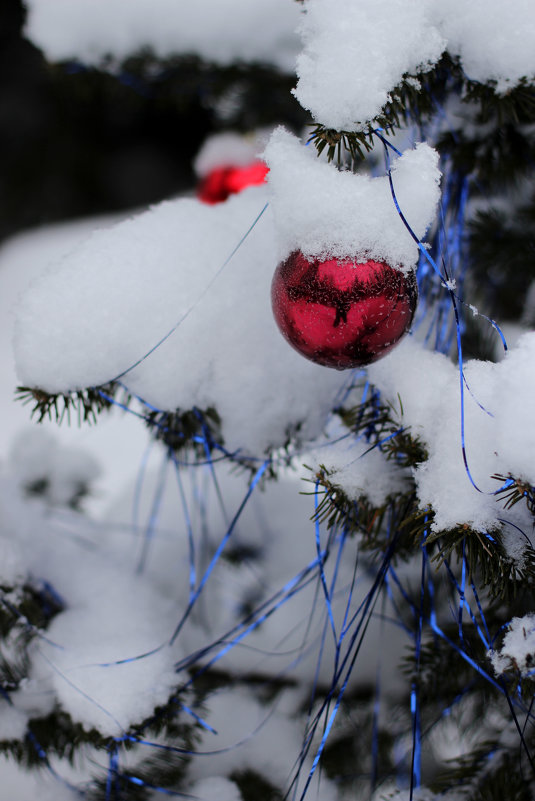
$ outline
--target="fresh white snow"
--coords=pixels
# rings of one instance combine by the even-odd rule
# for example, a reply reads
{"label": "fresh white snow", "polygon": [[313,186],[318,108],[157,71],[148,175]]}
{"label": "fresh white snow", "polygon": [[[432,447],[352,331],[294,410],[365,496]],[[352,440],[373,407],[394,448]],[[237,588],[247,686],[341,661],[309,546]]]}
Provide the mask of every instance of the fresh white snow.
{"label": "fresh white snow", "polygon": [[[308,257],[328,257],[383,260],[406,271],[416,265],[419,249],[396,212],[387,175],[372,177],[365,172],[354,174],[318,159],[314,146],[304,147],[299,139],[280,127],[272,135],[263,155],[270,168],[268,179],[280,256],[285,259],[292,250],[300,250]],[[396,196],[416,236],[422,238],[434,218],[439,196],[440,175],[437,151],[425,144],[419,144],[413,149],[407,149],[401,157],[393,162],[392,173]]]}
{"label": "fresh white snow", "polygon": [[285,71],[292,71],[299,44],[295,31],[301,12],[299,4],[290,0],[271,0],[267,3],[252,3],[248,0],[197,0],[193,3],[186,0],[110,0],[77,0],[75,4],[67,0],[29,0],[25,33],[35,44],[43,49],[48,59],[55,61],[75,59],[90,65],[98,65],[109,55],[115,62],[148,49],[159,59],[177,55],[198,55],[209,62],[225,66],[235,62],[257,62],[269,64]]}
{"label": "fresh white snow", "polygon": [[466,2],[462,0],[377,0],[371,4],[363,0],[307,0],[306,11],[300,29],[304,47],[297,61],[297,98],[319,123],[338,129],[357,130],[378,115],[405,74],[414,75],[424,72],[436,63],[445,50],[460,58],[463,69],[470,79],[481,82],[495,81],[497,90],[504,92],[516,85],[522,77],[532,78],[535,74],[535,9],[530,0],[513,0],[505,5],[501,0]]}

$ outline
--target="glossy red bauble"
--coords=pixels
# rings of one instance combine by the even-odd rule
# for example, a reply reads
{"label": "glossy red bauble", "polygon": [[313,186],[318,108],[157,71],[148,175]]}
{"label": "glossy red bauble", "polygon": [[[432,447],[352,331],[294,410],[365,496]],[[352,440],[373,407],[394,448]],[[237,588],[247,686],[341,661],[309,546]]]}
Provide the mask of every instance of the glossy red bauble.
{"label": "glossy red bauble", "polygon": [[267,165],[262,161],[257,161],[245,166],[221,166],[213,169],[201,180],[197,189],[197,195],[200,200],[209,204],[214,204],[224,201],[231,195],[239,192],[249,186],[260,184],[264,182],[268,171]]}
{"label": "glossy red bauble", "polygon": [[273,278],[271,294],[274,317],[282,334],[299,353],[318,364],[339,369],[353,368],[370,364],[389,352],[410,328],[417,302],[417,283],[413,272],[405,274],[383,262],[371,260],[360,263],[350,259],[309,260],[299,251],[295,251],[283,262],[278,265]]}

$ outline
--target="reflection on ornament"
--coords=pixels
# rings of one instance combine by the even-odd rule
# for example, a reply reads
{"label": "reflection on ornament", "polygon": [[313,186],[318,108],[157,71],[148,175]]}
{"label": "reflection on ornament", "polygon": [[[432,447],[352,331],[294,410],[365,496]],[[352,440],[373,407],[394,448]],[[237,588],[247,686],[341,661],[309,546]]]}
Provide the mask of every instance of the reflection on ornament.
{"label": "reflection on ornament", "polygon": [[197,196],[203,203],[214,204],[224,201],[231,195],[239,192],[249,186],[260,184],[264,182],[268,171],[267,165],[262,161],[256,161],[246,166],[222,166],[212,169],[200,182],[197,189]]}
{"label": "reflection on ornament", "polygon": [[360,263],[350,259],[309,260],[299,251],[294,251],[287,259],[278,265],[273,278],[271,294],[274,317],[282,334],[299,353],[318,364],[339,369],[355,368],[372,363],[389,352],[410,328],[417,302],[417,287],[414,271],[405,274],[384,262],[370,260]]}

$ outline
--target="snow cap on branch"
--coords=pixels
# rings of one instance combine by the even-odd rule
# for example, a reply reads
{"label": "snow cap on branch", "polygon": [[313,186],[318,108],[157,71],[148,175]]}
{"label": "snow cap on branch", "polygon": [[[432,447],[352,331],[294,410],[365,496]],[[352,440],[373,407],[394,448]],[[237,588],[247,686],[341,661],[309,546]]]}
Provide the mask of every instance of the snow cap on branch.
{"label": "snow cap on branch", "polygon": [[481,82],[496,81],[498,92],[507,91],[523,77],[535,77],[535,6],[531,0],[472,0],[387,0],[306,0],[306,13],[300,27],[304,48],[297,61],[298,83],[294,93],[302,106],[310,111],[317,122],[334,129],[356,131],[379,116],[394,89],[406,75],[414,77],[430,69],[447,49],[453,57],[459,56],[468,78]]}
{"label": "snow cap on branch", "polygon": [[360,0],[307,0],[305,17],[300,27],[304,48],[297,61],[298,82],[295,93],[301,105],[310,111],[315,119],[325,125],[340,130],[358,130],[362,124],[378,116],[389,97],[389,93],[400,81],[404,73],[413,74],[434,64],[444,50],[445,42],[428,18],[426,0],[375,0],[371,3]]}
{"label": "snow cap on branch", "polygon": [[[55,394],[107,383],[128,369],[122,380],[128,388],[161,410],[215,408],[222,420],[225,445],[256,454],[285,442],[289,430],[299,425],[304,438],[317,436],[346,376],[309,363],[288,347],[276,328],[270,305],[270,284],[277,261],[274,230],[270,209],[261,214],[266,201],[265,187],[254,187],[214,207],[187,198],[166,202],[108,229],[97,231],[59,262],[46,269],[21,299],[15,326],[15,355],[20,382]],[[146,357],[142,358],[175,327],[173,333]]]}
{"label": "snow cap on branch", "polygon": [[494,669],[497,675],[516,669],[523,676],[533,676],[533,671],[535,667],[535,614],[528,614],[522,617],[514,617],[509,625],[504,637],[501,648],[496,651],[490,651],[489,655]]}
{"label": "snow cap on branch", "polygon": [[450,53],[460,56],[463,69],[469,79],[481,82],[496,81],[496,90],[501,93],[507,92],[523,78],[535,79],[535,4],[530,0],[483,0],[434,0],[433,16],[439,29],[446,39]]}
{"label": "snow cap on branch", "polygon": [[390,355],[367,368],[370,381],[379,389],[385,401],[396,402],[399,396],[403,407],[402,424],[425,442],[430,457],[414,471],[421,508],[431,507],[435,514],[433,529],[437,531],[450,529],[466,523],[476,530],[484,532],[500,527],[503,518],[521,527],[528,525],[524,503],[504,512],[503,501],[492,493],[501,487],[501,482],[492,479],[493,474],[510,475],[535,485],[535,472],[532,456],[535,449],[535,437],[532,421],[532,409],[535,392],[535,332],[524,335],[498,364],[473,360],[465,363],[464,370],[467,385],[464,393],[465,443],[468,465],[474,482],[481,491],[473,486],[464,466],[461,435],[461,413],[458,369],[446,356],[429,350],[409,337],[397,347],[394,356]]}
{"label": "snow cap on branch", "polygon": [[371,504],[377,507],[383,506],[392,495],[408,491],[408,469],[401,468],[383,454],[379,448],[370,448],[369,442],[364,438],[356,441],[352,438],[339,440],[333,444],[325,443],[306,455],[307,463],[316,471],[323,466],[328,472],[328,481],[343,491],[348,497],[357,499],[364,495]]}
{"label": "snow cap on branch", "polygon": [[[394,205],[387,176],[373,178],[368,175],[343,171],[318,159],[314,148],[303,146],[296,137],[279,127],[273,134],[264,154],[270,169],[268,179],[281,259],[297,248],[307,257],[327,257],[383,260],[402,269],[414,268],[418,258],[418,247],[404,225]],[[422,238],[434,217],[439,196],[438,152],[425,144],[420,144],[413,150],[408,150],[394,163],[392,171],[396,196],[403,213],[416,235]]]}

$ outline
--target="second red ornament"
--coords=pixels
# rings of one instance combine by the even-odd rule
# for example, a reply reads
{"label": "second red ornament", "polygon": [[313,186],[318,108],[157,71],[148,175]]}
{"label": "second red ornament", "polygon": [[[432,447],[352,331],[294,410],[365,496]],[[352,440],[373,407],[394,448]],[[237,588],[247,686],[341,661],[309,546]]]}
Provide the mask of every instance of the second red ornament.
{"label": "second red ornament", "polygon": [[203,203],[214,204],[225,201],[229,196],[240,192],[247,187],[264,183],[268,172],[268,166],[262,161],[258,160],[246,165],[225,165],[216,167],[201,179],[197,189],[197,196]]}

